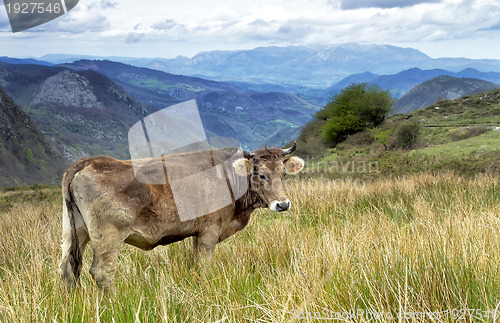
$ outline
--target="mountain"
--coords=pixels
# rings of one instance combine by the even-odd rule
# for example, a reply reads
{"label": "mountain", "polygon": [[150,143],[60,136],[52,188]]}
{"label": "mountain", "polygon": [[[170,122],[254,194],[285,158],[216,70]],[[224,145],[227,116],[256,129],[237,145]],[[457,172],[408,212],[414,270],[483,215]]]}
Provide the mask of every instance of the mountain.
{"label": "mountain", "polygon": [[481,93],[491,91],[496,89],[500,89],[500,85],[489,82],[471,78],[458,78],[447,76],[438,76],[422,83],[416,86],[409,91],[396,102],[393,108],[393,113],[407,113],[433,104],[441,100],[448,99],[454,100],[463,96]]}
{"label": "mountain", "polygon": [[119,158],[128,158],[128,130],[135,123],[156,110],[138,101],[108,78],[94,71],[79,71],[65,70],[47,78],[36,90],[30,103],[26,106],[26,110],[45,133],[56,141],[58,147],[68,159],[75,160],[83,156],[103,154]]}
{"label": "mountain", "polygon": [[0,56],[0,61],[3,62],[10,64],[34,64],[36,65],[51,66],[55,64],[45,61],[38,60],[31,58],[27,58],[23,59],[17,58],[13,58],[5,56]]}
{"label": "mountain", "polygon": [[126,64],[110,61],[99,61],[81,60],[70,64],[61,64],[59,66],[78,71],[83,71],[88,70],[97,72],[105,75],[121,86],[139,100],[156,108],[161,109],[173,104],[188,100],[193,99],[196,94],[205,91],[229,91],[236,92],[240,90],[228,84],[198,78],[172,74],[147,68],[141,68]]}
{"label": "mountain", "polygon": [[[384,45],[364,45],[352,43],[347,44],[276,47],[262,47],[249,50],[219,51],[209,51],[200,53],[190,58],[182,56],[170,59],[158,58],[112,58],[114,60],[142,67],[147,67],[172,73],[206,78],[221,81],[280,85],[287,89],[287,92],[294,93],[296,86],[302,86],[324,89],[353,74],[368,72],[381,75],[393,74],[416,67],[424,70],[441,69],[456,72],[471,68],[483,71],[500,72],[500,60],[476,60],[461,58],[444,58],[434,59],[415,49]],[[68,55],[66,63],[75,59],[74,55]],[[40,59],[53,62],[52,57],[45,56]],[[59,62],[63,59],[63,55],[58,55],[55,61]]]}
{"label": "mountain", "polygon": [[253,149],[266,144],[274,146],[282,145],[294,139],[300,127],[309,120],[318,107],[290,94],[275,92],[261,92],[244,90],[230,84],[162,72],[109,61],[83,61],[50,67],[37,65],[13,65],[0,62],[0,85],[5,86],[5,91],[25,108],[46,135],[54,139],[58,147],[68,159],[73,160],[86,155],[104,154],[122,158],[128,158],[127,145],[127,133],[131,125],[148,115],[158,110],[180,102],[196,99],[203,122],[208,136],[231,137],[238,139],[246,149]]}
{"label": "mountain", "polygon": [[327,89],[323,96],[325,98],[333,95],[341,90],[353,82],[359,83],[364,82],[378,84],[381,88],[391,90],[392,95],[397,98],[404,94],[411,89],[421,83],[433,78],[440,76],[449,76],[457,78],[473,78],[500,84],[500,72],[482,72],[469,68],[456,73],[441,69],[423,70],[416,68],[412,68],[392,75],[379,75],[368,72],[351,75],[332,86]]}
{"label": "mountain", "polygon": [[0,84],[13,100],[18,104],[23,107],[27,106],[33,99],[36,90],[47,78],[68,69],[63,67],[38,65],[30,64],[8,64],[0,61]]}
{"label": "mountain", "polygon": [[29,185],[34,183],[53,184],[59,184],[67,162],[63,157],[47,139],[37,127],[32,120],[4,91],[0,86],[0,187],[24,185]]}
{"label": "mountain", "polygon": [[230,137],[238,139],[246,148],[251,149],[267,144],[277,146],[286,143],[295,138],[288,135],[297,133],[298,128],[311,119],[312,114],[317,111],[318,107],[290,94],[275,92],[260,92],[241,89],[233,85],[199,78],[171,74],[146,68],[142,68],[110,61],[92,61],[85,60],[62,65],[77,71],[91,70],[107,76],[137,99],[157,109],[163,109],[173,104],[189,100],[196,99],[201,117],[208,135]]}
{"label": "mountain", "polygon": [[105,154],[119,158],[128,158],[127,134],[129,129],[133,124],[156,110],[138,101],[119,86],[105,76],[93,71],[74,71],[68,68],[60,66],[44,66],[38,65],[8,64],[0,62],[0,85],[4,88],[5,92],[23,107],[44,134],[52,140],[65,157],[72,161],[84,156],[100,154]]}

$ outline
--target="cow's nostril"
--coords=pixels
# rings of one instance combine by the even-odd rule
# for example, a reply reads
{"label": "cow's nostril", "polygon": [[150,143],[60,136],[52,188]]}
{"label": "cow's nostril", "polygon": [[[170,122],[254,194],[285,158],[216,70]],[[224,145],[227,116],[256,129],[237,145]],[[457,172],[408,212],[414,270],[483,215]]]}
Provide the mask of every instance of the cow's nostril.
{"label": "cow's nostril", "polygon": [[278,208],[279,206],[280,211],[284,211],[289,209],[290,205],[290,202],[288,201],[283,201],[278,204]]}
{"label": "cow's nostril", "polygon": [[276,201],[276,200],[271,203],[269,207],[271,210],[280,212],[283,211],[290,209],[291,204],[289,200],[287,199],[284,201]]}

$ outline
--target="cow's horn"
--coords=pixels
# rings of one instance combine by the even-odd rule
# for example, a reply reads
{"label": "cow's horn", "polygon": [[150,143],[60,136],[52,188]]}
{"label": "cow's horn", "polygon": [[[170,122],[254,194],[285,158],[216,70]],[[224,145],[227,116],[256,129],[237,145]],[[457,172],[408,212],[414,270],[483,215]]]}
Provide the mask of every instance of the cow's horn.
{"label": "cow's horn", "polygon": [[284,148],[282,149],[284,154],[285,155],[290,154],[295,151],[296,147],[296,142],[294,142],[293,146],[289,148]]}

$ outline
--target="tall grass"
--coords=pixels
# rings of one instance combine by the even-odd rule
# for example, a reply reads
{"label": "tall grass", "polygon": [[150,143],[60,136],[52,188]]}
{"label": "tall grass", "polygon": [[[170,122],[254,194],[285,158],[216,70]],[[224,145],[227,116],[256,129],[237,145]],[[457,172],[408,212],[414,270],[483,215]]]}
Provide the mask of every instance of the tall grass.
{"label": "tall grass", "polygon": [[81,287],[67,293],[56,274],[60,255],[61,209],[59,199],[19,201],[0,212],[0,320],[4,322],[42,321],[73,322],[210,322],[232,322],[249,321],[286,322],[294,320],[314,321],[324,318],[343,318],[348,321],[379,320],[386,321],[402,312],[401,321],[453,321],[463,318],[468,321],[495,322],[494,314],[500,315],[500,179],[483,176],[463,178],[448,174],[434,176],[423,174],[397,179],[379,179],[369,183],[346,181],[297,180],[288,182],[289,197],[292,201],[292,210],[284,213],[275,213],[265,210],[255,211],[247,228],[217,246],[211,261],[193,261],[190,240],[146,252],[127,246],[121,249],[114,291],[100,291],[88,273],[92,252],[86,251]]}

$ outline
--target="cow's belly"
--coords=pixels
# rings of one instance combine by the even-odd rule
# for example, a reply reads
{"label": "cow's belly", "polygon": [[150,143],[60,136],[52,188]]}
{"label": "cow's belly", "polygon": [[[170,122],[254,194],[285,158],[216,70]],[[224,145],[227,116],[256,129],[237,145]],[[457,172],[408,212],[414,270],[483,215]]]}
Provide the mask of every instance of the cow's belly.
{"label": "cow's belly", "polygon": [[147,238],[140,234],[133,233],[127,237],[127,238],[124,242],[131,245],[144,250],[151,250],[157,246],[162,245],[166,245],[183,240],[192,235],[171,235],[165,236],[155,241]]}

